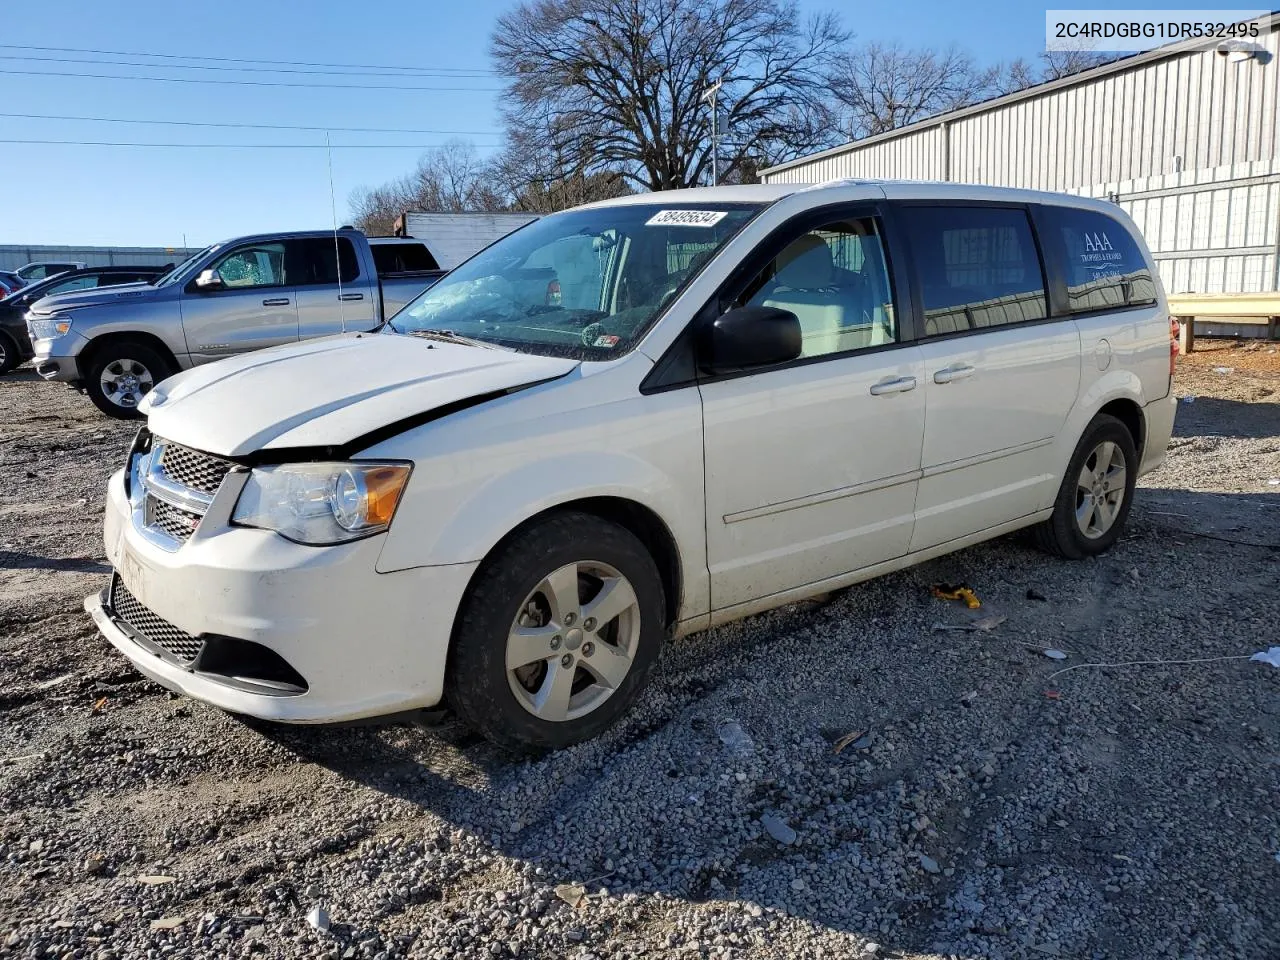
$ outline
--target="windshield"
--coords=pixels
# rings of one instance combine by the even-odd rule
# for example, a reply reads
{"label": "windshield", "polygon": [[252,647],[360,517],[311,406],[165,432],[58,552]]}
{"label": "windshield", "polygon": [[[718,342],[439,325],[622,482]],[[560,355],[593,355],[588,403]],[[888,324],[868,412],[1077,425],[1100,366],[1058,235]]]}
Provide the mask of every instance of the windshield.
{"label": "windshield", "polygon": [[442,331],[527,352],[589,360],[606,360],[624,353],[635,344],[680,289],[762,207],[748,204],[703,204],[687,205],[652,203],[585,209],[544,217],[497,242],[451,272],[397,313],[387,326],[397,333]]}
{"label": "windshield", "polygon": [[183,279],[188,269],[222,244],[213,244],[182,262],[171,271],[149,282],[158,287],[166,286]]}

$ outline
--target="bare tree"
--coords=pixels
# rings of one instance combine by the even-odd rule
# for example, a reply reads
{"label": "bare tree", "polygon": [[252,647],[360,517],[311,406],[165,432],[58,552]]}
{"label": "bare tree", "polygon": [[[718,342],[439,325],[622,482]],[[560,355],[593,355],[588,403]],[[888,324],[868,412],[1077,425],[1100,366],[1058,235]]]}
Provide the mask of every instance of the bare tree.
{"label": "bare tree", "polygon": [[396,217],[408,210],[441,212],[494,211],[509,209],[508,196],[494,186],[490,165],[480,158],[472,144],[463,140],[453,140],[423,155],[416,170],[408,176],[377,187],[358,190],[351,195],[349,202],[356,224],[367,233],[389,234]]}
{"label": "bare tree", "polygon": [[994,93],[999,68],[979,69],[967,52],[952,48],[942,51],[927,49],[906,49],[897,44],[868,43],[840,57],[830,81],[831,93],[844,114],[844,125],[851,137],[858,138],[885,132],[934,115],[978,102]]}
{"label": "bare tree", "polygon": [[1113,59],[1099,52],[1080,50],[1060,50],[1056,51],[1045,51],[1041,55],[1044,64],[1043,71],[1043,79],[1047,81],[1069,76],[1106,63]]}
{"label": "bare tree", "polygon": [[565,169],[585,175],[612,169],[641,189],[669,189],[707,182],[711,169],[711,114],[701,94],[719,79],[721,171],[731,178],[748,156],[776,163],[830,142],[831,130],[822,100],[824,74],[847,36],[833,14],[816,15],[802,22],[794,0],[526,0],[499,19],[490,45],[497,70],[509,77],[507,121],[513,136],[537,138]]}
{"label": "bare tree", "polygon": [[1021,57],[1007,63],[998,65],[994,70],[992,81],[992,94],[997,95],[1004,95],[1022,90],[1041,82],[1041,78],[1038,74],[1035,67]]}

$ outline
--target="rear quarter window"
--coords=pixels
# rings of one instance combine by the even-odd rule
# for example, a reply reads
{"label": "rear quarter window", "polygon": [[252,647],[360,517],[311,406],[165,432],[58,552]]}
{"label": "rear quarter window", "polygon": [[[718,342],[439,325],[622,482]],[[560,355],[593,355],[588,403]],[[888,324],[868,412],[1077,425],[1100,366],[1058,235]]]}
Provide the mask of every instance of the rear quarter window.
{"label": "rear quarter window", "polygon": [[1157,298],[1156,284],[1150,266],[1131,232],[1118,221],[1099,212],[1066,208],[1049,208],[1044,212],[1051,229],[1058,234],[1065,254],[1064,270],[1069,311],[1074,313],[1154,304]]}
{"label": "rear quarter window", "polygon": [[380,275],[438,270],[440,266],[423,243],[376,243],[370,245],[376,269]]}

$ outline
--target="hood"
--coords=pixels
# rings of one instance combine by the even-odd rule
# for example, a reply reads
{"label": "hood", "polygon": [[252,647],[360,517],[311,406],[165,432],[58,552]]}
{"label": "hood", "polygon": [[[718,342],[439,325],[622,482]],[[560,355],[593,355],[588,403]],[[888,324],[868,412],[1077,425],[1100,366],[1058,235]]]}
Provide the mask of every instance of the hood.
{"label": "hood", "polygon": [[135,282],[47,296],[36,301],[30,306],[30,311],[46,314],[61,310],[92,306],[124,300],[144,298],[159,289],[146,282]]}
{"label": "hood", "polygon": [[383,427],[477,396],[562,376],[577,366],[579,361],[454,344],[395,334],[347,334],[262,350],[191,369],[163,382],[142,403],[153,434],[214,454],[235,457],[263,450],[343,445]]}

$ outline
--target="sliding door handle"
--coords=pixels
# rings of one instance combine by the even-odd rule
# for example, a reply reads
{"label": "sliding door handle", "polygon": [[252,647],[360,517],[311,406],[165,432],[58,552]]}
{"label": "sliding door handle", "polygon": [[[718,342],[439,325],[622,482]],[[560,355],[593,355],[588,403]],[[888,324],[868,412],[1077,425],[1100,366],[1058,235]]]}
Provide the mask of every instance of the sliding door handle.
{"label": "sliding door handle", "polygon": [[262,306],[285,306],[290,304],[290,300],[287,298],[269,298],[262,301]]}
{"label": "sliding door handle", "polygon": [[909,376],[883,379],[870,387],[870,394],[877,396],[905,392],[915,389],[917,385],[917,378]]}
{"label": "sliding door handle", "polygon": [[969,378],[976,372],[976,367],[966,364],[954,364],[934,373],[933,379],[936,384],[944,384]]}
{"label": "sliding door handle", "polygon": [[338,296],[339,301],[360,301],[364,299],[364,295],[361,293],[343,293]]}

